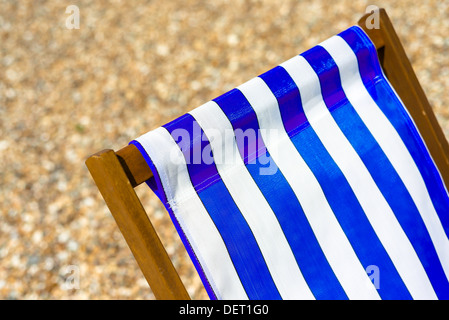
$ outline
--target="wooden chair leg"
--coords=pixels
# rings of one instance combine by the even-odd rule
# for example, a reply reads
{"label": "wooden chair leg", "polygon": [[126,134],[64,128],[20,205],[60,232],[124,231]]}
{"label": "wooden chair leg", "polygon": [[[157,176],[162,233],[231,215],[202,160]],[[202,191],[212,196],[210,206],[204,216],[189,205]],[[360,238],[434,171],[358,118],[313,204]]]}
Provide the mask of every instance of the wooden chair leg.
{"label": "wooden chair leg", "polygon": [[113,150],[104,150],[88,158],[85,163],[103,197],[145,277],[157,299],[168,300],[173,299],[186,300],[190,298],[181,280],[146,213],[116,155]]}

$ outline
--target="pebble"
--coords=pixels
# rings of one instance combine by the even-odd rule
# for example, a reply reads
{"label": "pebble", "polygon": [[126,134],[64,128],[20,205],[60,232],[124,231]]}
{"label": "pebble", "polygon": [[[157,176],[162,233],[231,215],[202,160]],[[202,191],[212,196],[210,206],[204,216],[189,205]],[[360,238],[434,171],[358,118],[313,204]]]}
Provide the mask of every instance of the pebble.
{"label": "pebble", "polygon": [[[354,24],[364,13],[368,2],[347,0],[325,1],[295,1],[248,0],[235,2],[194,0],[176,1],[124,1],[88,0],[79,2],[80,29],[66,29],[66,4],[56,1],[29,1],[18,7],[14,1],[0,0],[2,11],[0,18],[0,116],[0,204],[0,299],[155,299],[84,164],[87,156],[106,148],[119,149],[133,139],[214,98]],[[448,5],[446,1],[434,0],[416,2],[379,0],[375,4],[386,8],[444,131],[449,138],[449,72]],[[145,184],[136,189],[193,299],[208,299],[207,295],[166,211]],[[79,280],[79,286],[69,289],[64,285],[70,275]]]}

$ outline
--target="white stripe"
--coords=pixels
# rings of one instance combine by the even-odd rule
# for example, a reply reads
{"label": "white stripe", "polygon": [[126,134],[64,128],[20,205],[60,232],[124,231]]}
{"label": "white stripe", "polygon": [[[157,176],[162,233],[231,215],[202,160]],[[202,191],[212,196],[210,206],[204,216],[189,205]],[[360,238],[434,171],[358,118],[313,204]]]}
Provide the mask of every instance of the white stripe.
{"label": "white stripe", "polygon": [[274,282],[280,294],[283,299],[315,299],[304,279],[289,245],[274,213],[248,171],[240,155],[236,142],[232,126],[228,119],[219,106],[215,102],[211,101],[190,112],[204,131],[209,140],[218,172],[253,233],[263,255]]}
{"label": "white stripe", "polygon": [[331,156],[343,173],[355,194],[367,217],[407,287],[413,298],[422,299],[437,298],[424,269],[417,255],[387,202],[380,191],[360,158],[340,129],[323,101],[319,79],[313,69],[302,56],[298,56],[282,65],[294,80],[300,91],[305,114],[312,127]]}
{"label": "white stripe", "polygon": [[449,279],[449,241],[433,205],[422,177],[412,157],[398,134],[393,126],[374,101],[364,85],[359,73],[357,57],[347,43],[340,37],[333,37],[321,44],[329,53],[333,58],[339,67],[343,88],[348,99],[376,140],[401,178],[415,203],[424,221],[442,265],[447,278]]}
{"label": "white stripe", "polygon": [[189,176],[184,156],[176,143],[164,127],[160,127],[136,139],[146,151],[156,166],[170,205],[179,223],[191,245],[218,299],[248,299],[222,238],[200,199],[194,189]]}
{"label": "white stripe", "polygon": [[356,255],[351,245],[338,222],[327,201],[321,187],[311,171],[289,138],[284,128],[276,98],[261,78],[255,78],[238,87],[251,104],[256,113],[264,142],[271,156],[291,186],[299,201],[318,241],[337,278],[350,299],[379,299],[379,295],[370,281],[366,272]]}

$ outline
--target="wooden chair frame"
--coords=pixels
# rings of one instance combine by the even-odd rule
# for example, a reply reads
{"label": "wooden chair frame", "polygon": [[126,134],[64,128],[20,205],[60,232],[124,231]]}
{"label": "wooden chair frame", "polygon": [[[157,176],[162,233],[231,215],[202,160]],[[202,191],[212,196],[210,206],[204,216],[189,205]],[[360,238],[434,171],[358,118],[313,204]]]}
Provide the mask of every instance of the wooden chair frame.
{"label": "wooden chair frame", "polygon": [[[152,177],[152,173],[144,159],[135,146],[129,145],[116,152],[109,148],[94,154],[87,159],[86,164],[96,184],[153,292],[157,299],[190,299],[185,287],[172,263],[134,189],[134,188]],[[366,20],[372,14],[366,14],[359,20],[358,25],[365,30],[375,45],[385,74],[405,105],[416,124],[443,178],[445,185],[449,187],[449,145],[427,99],[423,90],[420,85],[390,20],[384,9],[379,9],[379,28],[367,29]]]}

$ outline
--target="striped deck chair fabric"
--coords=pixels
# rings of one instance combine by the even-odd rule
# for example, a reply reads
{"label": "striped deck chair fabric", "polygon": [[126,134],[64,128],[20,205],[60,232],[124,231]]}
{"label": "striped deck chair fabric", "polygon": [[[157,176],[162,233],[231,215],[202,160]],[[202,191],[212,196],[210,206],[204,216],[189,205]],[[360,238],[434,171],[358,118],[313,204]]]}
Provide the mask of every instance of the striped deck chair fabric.
{"label": "striped deck chair fabric", "polygon": [[375,47],[361,28],[354,26],[184,115],[131,141],[142,153],[154,175],[148,183],[166,207],[210,297],[214,299],[449,299],[449,198],[439,172],[408,112],[382,72]]}

